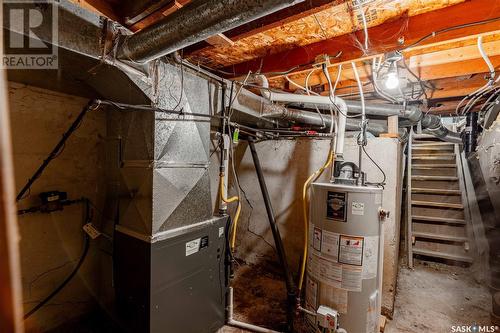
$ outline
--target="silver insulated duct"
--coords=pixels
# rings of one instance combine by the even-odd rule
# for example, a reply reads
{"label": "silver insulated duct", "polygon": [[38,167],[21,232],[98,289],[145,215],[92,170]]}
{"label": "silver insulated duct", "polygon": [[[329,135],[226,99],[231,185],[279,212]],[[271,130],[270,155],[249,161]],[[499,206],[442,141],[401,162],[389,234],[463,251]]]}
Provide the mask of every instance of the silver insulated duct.
{"label": "silver insulated duct", "polygon": [[194,0],[189,4],[160,21],[148,27],[133,35],[125,37],[118,51],[117,58],[124,60],[130,60],[136,62],[146,62],[163,56],[204,40],[209,37],[249,22],[301,1],[291,0]]}

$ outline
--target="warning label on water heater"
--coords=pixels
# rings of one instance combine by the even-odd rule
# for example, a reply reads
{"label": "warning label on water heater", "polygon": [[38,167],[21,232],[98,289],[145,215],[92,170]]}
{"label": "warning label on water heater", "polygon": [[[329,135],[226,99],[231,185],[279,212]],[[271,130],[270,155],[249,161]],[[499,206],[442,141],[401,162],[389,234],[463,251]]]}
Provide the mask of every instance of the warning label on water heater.
{"label": "warning label on water heater", "polygon": [[346,264],[358,266],[362,266],[363,262],[363,249],[364,237],[357,237],[341,235],[339,245],[339,262]]}
{"label": "warning label on water heater", "polygon": [[347,214],[347,193],[343,192],[334,192],[328,191],[327,196],[327,218],[332,220],[346,222]]}

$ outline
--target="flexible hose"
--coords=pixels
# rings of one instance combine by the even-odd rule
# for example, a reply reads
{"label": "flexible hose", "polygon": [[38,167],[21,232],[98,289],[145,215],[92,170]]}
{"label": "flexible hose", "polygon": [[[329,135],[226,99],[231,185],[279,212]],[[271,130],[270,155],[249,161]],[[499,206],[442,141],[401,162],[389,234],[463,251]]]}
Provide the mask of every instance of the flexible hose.
{"label": "flexible hose", "polygon": [[32,315],[36,312],[48,302],[55,296],[71,281],[78,271],[83,263],[88,253],[90,243],[89,236],[85,233],[85,238],[84,249],[82,254],[77,264],[73,270],[67,278],[52,292],[44,299],[40,302],[27,313],[23,316],[24,320],[28,319]]}
{"label": "flexible hose", "polygon": [[232,229],[232,233],[230,247],[231,245],[231,251],[234,250],[236,238],[237,225],[238,225],[239,218],[241,211],[241,204],[240,200],[238,196],[234,196],[230,198],[228,198],[224,197],[224,173],[220,173],[220,196],[222,201],[226,203],[231,203],[237,201],[238,203],[237,209],[235,215]]}
{"label": "flexible hose", "polygon": [[328,154],[328,158],[324,165],[312,174],[310,176],[306,181],[303,186],[302,200],[303,208],[304,232],[304,242],[303,255],[301,265],[300,276],[298,286],[298,291],[297,295],[299,295],[302,289],[308,252],[308,239],[309,237],[308,232],[309,226],[307,206],[307,192],[310,185],[312,181],[316,180],[324,171],[327,168],[333,163],[334,159],[334,153],[332,149],[330,149]]}

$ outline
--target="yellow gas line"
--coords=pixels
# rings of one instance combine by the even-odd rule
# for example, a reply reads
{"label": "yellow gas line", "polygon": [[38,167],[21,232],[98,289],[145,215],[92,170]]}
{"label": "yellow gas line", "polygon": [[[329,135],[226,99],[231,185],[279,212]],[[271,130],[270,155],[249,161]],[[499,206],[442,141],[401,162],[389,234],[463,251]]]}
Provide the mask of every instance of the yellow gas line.
{"label": "yellow gas line", "polygon": [[220,196],[222,201],[226,203],[231,203],[237,201],[238,201],[238,204],[234,219],[233,226],[231,232],[232,232],[231,241],[230,248],[231,246],[231,251],[233,251],[235,246],[237,225],[241,211],[241,204],[240,200],[238,196],[234,196],[230,198],[225,198],[224,195],[224,173],[220,173]]}
{"label": "yellow gas line", "polygon": [[303,283],[308,252],[308,234],[309,226],[307,206],[307,192],[309,187],[312,182],[322,175],[325,169],[329,167],[333,163],[334,159],[334,152],[330,149],[328,158],[324,165],[312,174],[310,176],[306,181],[303,186],[302,200],[303,208],[304,230],[304,242],[303,255],[301,265],[300,277],[298,287],[298,295],[300,298],[300,293],[302,289]]}

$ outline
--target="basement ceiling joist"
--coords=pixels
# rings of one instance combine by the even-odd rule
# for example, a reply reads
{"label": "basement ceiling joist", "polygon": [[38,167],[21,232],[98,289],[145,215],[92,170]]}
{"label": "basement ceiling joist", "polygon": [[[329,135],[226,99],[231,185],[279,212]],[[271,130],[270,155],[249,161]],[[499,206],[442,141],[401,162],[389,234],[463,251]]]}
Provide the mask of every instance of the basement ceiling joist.
{"label": "basement ceiling joist", "polygon": [[[430,52],[426,52],[423,48],[419,54],[408,57],[406,61],[410,69],[418,75],[424,81],[446,78],[469,75],[486,72],[488,69],[481,56],[476,45],[477,40],[477,36],[469,36],[467,40],[451,41],[445,44],[440,45],[440,50],[431,52],[436,49],[433,45],[429,46]],[[500,30],[486,35],[483,43],[485,51],[495,68],[500,67]],[[367,79],[371,77],[371,59],[374,57],[381,57],[384,55],[378,55],[364,58],[364,61],[357,61],[358,70],[361,79]],[[311,70],[310,69],[288,75],[288,77],[300,86],[305,86],[306,79]],[[327,83],[326,77],[318,70],[309,76],[308,86],[313,86]],[[349,61],[343,62],[344,66],[341,77],[341,82],[345,80],[354,81],[354,75]],[[284,88],[286,82],[282,75],[269,79],[273,87]],[[332,77],[336,77],[338,72],[338,64],[329,67],[329,72]],[[293,86],[288,87],[292,90],[296,90],[297,86]]]}
{"label": "basement ceiling joist", "polygon": [[[286,22],[276,27],[237,40],[234,47],[211,47],[195,52],[191,55],[192,61],[202,63],[216,67],[224,67],[262,57],[267,57],[302,46],[307,49],[307,45],[324,41],[362,29],[363,23],[361,9],[365,14],[368,27],[377,26],[385,22],[404,16],[413,16],[443,8],[455,4],[463,2],[465,0],[371,0],[363,1],[364,5],[355,7],[352,1],[346,1],[340,4],[335,4],[313,14],[290,22]],[[350,44],[361,43],[354,38],[350,40]],[[338,50],[331,52],[323,52],[329,54],[336,54]]]}
{"label": "basement ceiling joist", "polygon": [[[335,55],[342,50],[340,61],[346,61],[360,58],[365,55],[355,40],[363,38],[362,32],[356,32],[357,39],[350,32],[353,27],[352,23],[342,23],[339,15],[334,14],[335,22],[328,15],[325,19],[341,26],[333,26],[330,33],[337,36],[306,44],[315,38],[322,39],[322,32],[314,18],[314,23],[306,24],[298,24],[293,28],[286,25],[280,28],[279,34],[283,39],[282,44],[274,45],[274,39],[264,34],[259,34],[249,37],[256,42],[249,43],[250,52],[245,49],[240,56],[240,45],[243,41],[237,41],[232,49],[226,48],[208,48],[194,53],[190,59],[196,63],[204,60],[216,64],[222,64],[227,60],[234,61],[234,65],[227,66],[222,70],[233,73],[237,76],[253,71],[270,72],[283,72],[313,62],[318,55],[325,54]],[[420,8],[413,12],[401,9],[384,11],[383,21],[380,17],[370,23],[369,33],[370,39],[370,54],[374,54],[398,49],[411,44],[436,31],[449,28],[458,25],[467,24],[500,16],[500,2],[488,0],[448,1],[436,1],[428,0],[411,2],[415,8]],[[485,32],[499,30],[500,20],[486,24],[473,26],[464,29],[452,30],[423,41],[423,45]],[[300,39],[307,45],[297,45],[293,34],[307,32],[310,28],[313,32],[311,38]],[[348,15],[344,3],[344,19],[351,20],[352,16]],[[272,52],[277,48],[288,48],[282,52]],[[394,4],[402,1],[384,1]],[[241,61],[252,57],[255,59],[247,61]],[[343,26],[346,31],[338,32]],[[318,22],[323,22],[320,18],[317,13]],[[322,27],[326,27],[326,23],[322,23]],[[372,2],[372,6],[379,2]],[[356,28],[360,28],[359,21]],[[400,44],[404,39],[404,45]]]}

